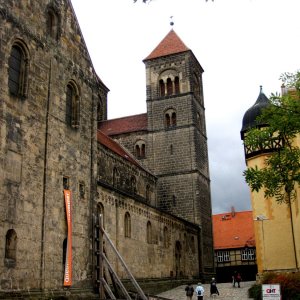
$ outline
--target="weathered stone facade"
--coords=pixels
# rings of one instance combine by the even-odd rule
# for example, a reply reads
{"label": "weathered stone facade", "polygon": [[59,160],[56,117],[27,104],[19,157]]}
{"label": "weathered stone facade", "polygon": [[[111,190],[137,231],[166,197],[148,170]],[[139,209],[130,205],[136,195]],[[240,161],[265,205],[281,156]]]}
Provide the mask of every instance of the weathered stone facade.
{"label": "weathered stone facade", "polygon": [[[72,191],[72,288],[94,288],[96,279],[95,236],[95,221],[100,212],[104,217],[104,227],[134,275],[138,279],[181,277],[200,277],[206,273],[213,272],[210,194],[203,100],[202,92],[193,97],[189,72],[201,77],[201,67],[191,53],[187,56],[179,55],[175,60],[185,71],[181,87],[187,91],[179,97],[169,97],[160,102],[155,99],[155,79],[147,79],[147,94],[149,130],[131,134],[119,136],[119,143],[127,146],[128,153],[116,143],[97,132],[98,122],[107,119],[107,88],[96,74],[92,64],[70,1],[66,0],[15,1],[11,0],[0,0],[0,216],[0,291],[21,290],[62,290],[65,261],[65,246],[67,234],[66,215],[63,190]],[[170,107],[182,112],[178,116],[176,129],[166,131],[157,116]],[[147,159],[135,160],[129,152],[134,153],[134,142],[145,139],[147,146]],[[125,275],[117,262],[112,256],[111,261],[121,279]],[[170,145],[176,150],[176,155],[169,157]],[[149,61],[146,65],[147,75],[153,67]],[[174,58],[164,64],[171,64]]]}

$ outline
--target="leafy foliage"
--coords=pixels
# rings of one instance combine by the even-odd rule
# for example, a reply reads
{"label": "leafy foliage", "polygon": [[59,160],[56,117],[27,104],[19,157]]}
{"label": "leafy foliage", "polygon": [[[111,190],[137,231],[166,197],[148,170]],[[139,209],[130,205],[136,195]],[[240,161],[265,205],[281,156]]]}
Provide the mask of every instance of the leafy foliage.
{"label": "leafy foliage", "polygon": [[300,300],[300,272],[290,273],[279,273],[269,272],[264,274],[262,278],[261,284],[255,284],[248,290],[248,294],[250,298],[257,300],[262,300],[262,284],[280,284],[280,288],[281,292],[282,300]]}
{"label": "leafy foliage", "polygon": [[253,149],[257,149],[269,147],[274,150],[266,157],[264,167],[260,168],[256,167],[251,167],[244,171],[245,180],[254,192],[264,189],[265,197],[275,197],[279,204],[283,202],[288,203],[296,197],[296,184],[300,184],[300,151],[299,146],[295,140],[296,135],[300,133],[300,70],[294,74],[290,73],[286,73],[281,76],[289,92],[281,96],[277,94],[272,94],[270,98],[270,105],[262,111],[262,113],[258,118],[259,123],[268,125],[262,128],[253,128],[248,132],[244,141],[245,145]]}

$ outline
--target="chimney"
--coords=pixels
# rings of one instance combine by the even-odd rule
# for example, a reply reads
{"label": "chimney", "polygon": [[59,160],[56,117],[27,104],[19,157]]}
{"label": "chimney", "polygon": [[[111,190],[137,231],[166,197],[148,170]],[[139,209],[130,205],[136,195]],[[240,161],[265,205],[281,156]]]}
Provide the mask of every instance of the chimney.
{"label": "chimney", "polygon": [[231,214],[232,218],[235,217],[235,209],[233,205],[231,208]]}

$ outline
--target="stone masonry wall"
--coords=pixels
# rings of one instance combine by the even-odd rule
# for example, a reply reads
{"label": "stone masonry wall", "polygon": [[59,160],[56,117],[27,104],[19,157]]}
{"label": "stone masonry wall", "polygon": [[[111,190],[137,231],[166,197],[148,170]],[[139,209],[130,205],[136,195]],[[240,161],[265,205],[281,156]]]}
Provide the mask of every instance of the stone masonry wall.
{"label": "stone masonry wall", "polygon": [[[63,244],[67,231],[63,192],[63,177],[67,178],[73,198],[72,212],[73,222],[73,287],[91,285],[91,259],[89,255],[90,248],[91,216],[90,196],[92,183],[95,183],[95,176],[96,165],[93,159],[96,146],[96,113],[98,94],[106,101],[107,88],[101,83],[94,72],[75,17],[68,1],[0,1],[1,38],[0,47],[0,91],[1,95],[0,118],[0,180],[0,216],[2,225],[0,229],[0,262],[0,289],[13,289],[44,288],[53,289],[62,288],[64,267]],[[28,80],[28,96],[23,99],[11,95],[8,90],[8,64],[12,45],[17,41],[26,47],[29,61]],[[65,123],[66,107],[66,86],[70,80],[76,83],[80,96],[80,125],[78,129],[71,128]],[[59,36],[57,40],[53,39],[47,31],[47,7],[55,9],[59,18]],[[16,259],[5,259],[6,233],[10,230],[15,230],[17,242]],[[79,194],[79,186],[84,187],[84,195]]]}

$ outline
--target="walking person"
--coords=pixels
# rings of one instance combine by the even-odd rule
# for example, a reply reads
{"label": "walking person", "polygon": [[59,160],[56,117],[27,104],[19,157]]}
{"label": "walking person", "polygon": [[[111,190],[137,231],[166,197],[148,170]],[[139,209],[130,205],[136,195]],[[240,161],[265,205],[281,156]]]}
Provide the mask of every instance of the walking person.
{"label": "walking person", "polygon": [[218,295],[219,295],[219,290],[218,292],[217,284],[215,278],[212,278],[210,285],[210,296],[214,298]]}
{"label": "walking person", "polygon": [[236,281],[238,285],[238,288],[240,288],[240,282],[242,281],[242,277],[241,277],[240,273],[237,273],[236,277]]}
{"label": "walking person", "polygon": [[198,284],[195,289],[196,297],[197,295],[197,300],[203,300],[204,293],[204,289],[202,285],[200,284],[202,283],[198,283]]}
{"label": "walking person", "polygon": [[238,275],[237,271],[234,271],[232,278],[233,280],[233,286],[234,288],[237,281],[237,273]]}
{"label": "walking person", "polygon": [[189,283],[186,287],[185,289],[186,293],[187,300],[192,300],[193,295],[194,291],[194,290],[193,286]]}

